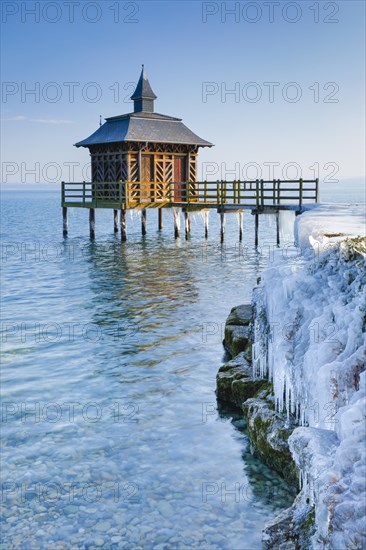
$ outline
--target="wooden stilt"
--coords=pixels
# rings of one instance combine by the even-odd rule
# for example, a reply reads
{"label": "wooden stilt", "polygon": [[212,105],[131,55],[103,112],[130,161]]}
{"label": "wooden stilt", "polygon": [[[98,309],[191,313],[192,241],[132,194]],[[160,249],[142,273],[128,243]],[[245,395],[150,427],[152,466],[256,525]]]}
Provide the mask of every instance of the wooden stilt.
{"label": "wooden stilt", "polygon": [[114,209],[114,232],[117,233],[118,233],[118,210]]}
{"label": "wooden stilt", "polygon": [[239,214],[239,221],[238,219],[239,227],[239,241],[242,241],[243,237],[243,212],[239,211],[238,216]]}
{"label": "wooden stilt", "polygon": [[258,236],[259,220],[259,216],[257,212],[255,215],[255,247],[259,246],[258,245]]}
{"label": "wooden stilt", "polygon": [[174,235],[176,239],[179,238],[180,234],[180,229],[179,216],[179,212],[177,209],[173,209],[174,225]]}
{"label": "wooden stilt", "polygon": [[225,241],[224,240],[225,234],[225,221],[226,223],[225,217],[225,213],[221,211],[220,216],[221,228],[220,232],[221,238],[221,242]]}
{"label": "wooden stilt", "polygon": [[127,239],[127,234],[126,215],[126,210],[122,209],[121,209],[120,213],[120,217],[121,235],[121,239],[122,241],[126,241]]}
{"label": "wooden stilt", "polygon": [[67,207],[63,207],[63,236],[67,236],[68,232],[68,212]]}
{"label": "wooden stilt", "polygon": [[146,227],[147,220],[146,219],[146,209],[142,209],[141,214],[141,231],[143,236],[145,236],[147,232]]}
{"label": "wooden stilt", "polygon": [[90,238],[93,239],[95,238],[95,210],[94,208],[90,208],[89,211],[89,222],[90,234]]}
{"label": "wooden stilt", "polygon": [[190,231],[191,229],[190,224],[190,220],[189,213],[187,212],[184,213],[185,221],[185,236],[186,240],[188,240]]}
{"label": "wooden stilt", "polygon": [[280,244],[280,232],[279,215],[279,211],[277,211],[276,214],[276,241],[278,247]]}
{"label": "wooden stilt", "polygon": [[209,213],[207,209],[205,212],[204,210],[204,217],[205,235],[205,239],[209,238],[208,237],[208,229]]}
{"label": "wooden stilt", "polygon": [[160,208],[158,210],[158,228],[160,232],[163,228],[163,210],[164,209]]}

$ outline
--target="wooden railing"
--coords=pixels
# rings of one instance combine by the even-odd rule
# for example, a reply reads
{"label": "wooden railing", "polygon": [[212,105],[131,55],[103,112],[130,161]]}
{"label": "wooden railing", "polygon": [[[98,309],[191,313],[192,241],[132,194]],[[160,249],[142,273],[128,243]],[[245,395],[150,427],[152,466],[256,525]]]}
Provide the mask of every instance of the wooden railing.
{"label": "wooden railing", "polygon": [[301,209],[305,203],[317,203],[319,199],[319,179],[311,180],[298,179],[300,180],[274,180],[198,182],[104,182],[86,182],[74,183],[62,182],[62,206],[68,206],[92,208],[114,208],[119,209],[179,206],[193,208],[216,208],[220,210],[238,209],[243,208],[262,210],[268,207],[281,207],[292,206]]}

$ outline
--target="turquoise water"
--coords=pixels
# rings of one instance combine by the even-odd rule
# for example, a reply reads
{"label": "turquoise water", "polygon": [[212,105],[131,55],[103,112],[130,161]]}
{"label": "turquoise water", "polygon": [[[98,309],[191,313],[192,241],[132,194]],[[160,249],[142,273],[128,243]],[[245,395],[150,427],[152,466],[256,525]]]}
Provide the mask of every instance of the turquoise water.
{"label": "turquoise water", "polygon": [[242,420],[231,411],[218,411],[215,396],[215,376],[223,359],[222,328],[231,306],[250,301],[253,285],[268,261],[275,241],[275,228],[267,215],[260,222],[260,249],[255,251],[253,219],[248,213],[244,219],[244,242],[239,245],[236,215],[228,215],[226,243],[220,246],[217,214],[211,214],[209,239],[205,242],[202,218],[198,215],[192,219],[192,235],[189,241],[173,239],[173,218],[164,211],[164,232],[157,233],[157,211],[148,211],[148,236],[141,238],[139,216],[128,217],[128,242],[123,244],[113,232],[112,212],[96,212],[96,240],[89,241],[87,211],[69,210],[70,236],[63,240],[59,191],[11,191],[2,193],[3,246],[2,251],[3,293],[2,330],[3,363],[2,370],[3,505],[2,548],[48,548],[205,549],[252,550],[261,547],[261,529],[270,518],[292,503],[293,494],[278,476],[251,456]]}

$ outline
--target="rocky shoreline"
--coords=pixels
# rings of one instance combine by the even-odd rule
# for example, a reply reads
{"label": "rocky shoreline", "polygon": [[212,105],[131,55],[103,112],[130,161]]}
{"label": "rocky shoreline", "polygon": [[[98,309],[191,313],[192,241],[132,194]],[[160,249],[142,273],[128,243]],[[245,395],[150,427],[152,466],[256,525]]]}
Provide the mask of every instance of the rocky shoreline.
{"label": "rocky shoreline", "polygon": [[[246,423],[252,453],[259,457],[264,463],[277,472],[292,486],[299,487],[299,471],[291,455],[288,440],[297,425],[294,419],[289,419],[286,415],[276,411],[271,383],[266,379],[255,376],[252,364],[252,343],[253,310],[250,304],[238,306],[232,309],[225,324],[225,336],[223,344],[231,359],[220,367],[216,378],[217,388],[216,392],[218,401],[223,402],[242,410]],[[296,550],[308,548],[314,521],[312,507],[302,505],[299,495],[292,506],[266,524],[262,534],[262,549]]]}

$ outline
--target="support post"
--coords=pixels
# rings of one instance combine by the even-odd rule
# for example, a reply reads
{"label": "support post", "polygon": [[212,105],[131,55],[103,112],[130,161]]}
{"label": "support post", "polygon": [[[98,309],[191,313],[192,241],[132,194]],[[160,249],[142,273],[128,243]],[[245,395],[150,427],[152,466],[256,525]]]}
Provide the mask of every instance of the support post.
{"label": "support post", "polygon": [[164,209],[160,208],[158,210],[158,228],[160,232],[163,228],[163,210]]}
{"label": "support post", "polygon": [[121,209],[120,213],[120,217],[121,235],[121,239],[124,243],[127,239],[127,234],[126,215],[126,211],[125,209]]}
{"label": "support post", "polygon": [[95,235],[95,212],[94,208],[89,208],[89,224],[90,238],[93,239],[94,239]]}
{"label": "support post", "polygon": [[147,220],[146,219],[146,209],[142,209],[141,216],[141,227],[142,235],[145,236],[147,232],[146,227]]}
{"label": "support post", "polygon": [[63,236],[67,236],[68,232],[68,211],[67,207],[63,207]]}
{"label": "support post", "polygon": [[300,178],[299,183],[299,204],[300,210],[302,209],[303,197],[303,180],[304,179]]}
{"label": "support post", "polygon": [[280,244],[280,232],[279,215],[279,211],[277,211],[276,214],[276,243],[278,247]]}
{"label": "support post", "polygon": [[209,215],[209,211],[207,210],[205,211],[204,212],[204,217],[205,235],[205,239],[208,239],[208,227]]}
{"label": "support post", "polygon": [[261,206],[263,209],[264,205],[264,183],[263,179],[260,180],[261,198]]}
{"label": "support post", "polygon": [[114,209],[114,233],[118,233],[118,210]]}
{"label": "support post", "polygon": [[239,216],[239,221],[238,219],[239,227],[239,241],[242,241],[243,237],[243,212],[241,211],[240,210],[238,214]]}
{"label": "support post", "polygon": [[220,219],[221,227],[220,232],[221,242],[225,241],[224,240],[225,234],[225,214],[222,210],[220,213]]}
{"label": "support post", "polygon": [[180,234],[179,225],[179,212],[178,210],[174,208],[173,210],[174,224],[174,235],[176,239],[179,238]]}
{"label": "support post", "polygon": [[255,213],[255,247],[259,246],[258,245],[258,237],[259,219],[259,214],[257,213]]}
{"label": "support post", "polygon": [[190,231],[191,229],[190,224],[190,220],[189,213],[185,211],[184,213],[185,223],[185,236],[186,240],[188,240]]}

